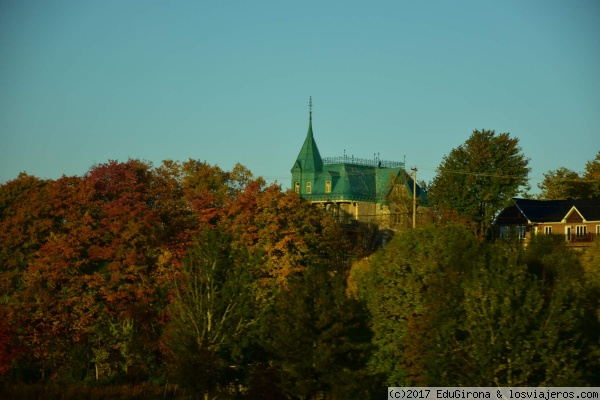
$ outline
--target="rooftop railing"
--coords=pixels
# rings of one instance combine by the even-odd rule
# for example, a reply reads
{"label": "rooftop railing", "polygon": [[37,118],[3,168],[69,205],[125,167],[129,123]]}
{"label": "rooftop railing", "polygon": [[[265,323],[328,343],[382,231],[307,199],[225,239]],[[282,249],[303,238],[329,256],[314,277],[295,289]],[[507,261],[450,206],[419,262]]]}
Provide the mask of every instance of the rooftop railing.
{"label": "rooftop railing", "polygon": [[348,164],[364,166],[372,167],[389,168],[404,168],[406,163],[398,161],[381,160],[377,158],[372,159],[360,158],[344,155],[345,156],[331,157],[326,157],[322,158],[323,164]]}

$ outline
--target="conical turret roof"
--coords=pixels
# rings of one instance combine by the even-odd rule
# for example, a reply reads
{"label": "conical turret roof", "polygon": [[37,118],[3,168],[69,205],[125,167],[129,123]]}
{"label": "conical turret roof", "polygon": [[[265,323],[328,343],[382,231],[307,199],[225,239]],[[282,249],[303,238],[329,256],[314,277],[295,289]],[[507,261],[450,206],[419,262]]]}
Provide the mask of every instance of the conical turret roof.
{"label": "conical turret roof", "polygon": [[296,161],[295,165],[300,167],[301,170],[306,171],[322,171],[323,167],[323,162],[313,135],[312,124],[312,111],[309,118],[309,125],[307,135]]}

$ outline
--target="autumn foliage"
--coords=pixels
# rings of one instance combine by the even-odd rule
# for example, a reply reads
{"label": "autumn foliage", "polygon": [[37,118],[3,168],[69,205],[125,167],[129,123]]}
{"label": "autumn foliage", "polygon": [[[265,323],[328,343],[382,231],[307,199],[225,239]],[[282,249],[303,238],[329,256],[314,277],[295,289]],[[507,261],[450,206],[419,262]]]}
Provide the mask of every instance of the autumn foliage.
{"label": "autumn foliage", "polygon": [[464,226],[475,220],[452,207],[435,209],[442,223],[400,233],[370,258],[355,257],[366,250],[354,248],[341,227],[322,209],[275,185],[268,185],[238,164],[230,172],[197,160],[165,161],[158,167],[139,159],[95,165],[83,176],[46,180],[23,174],[0,186],[0,390],[17,395],[22,386],[47,388],[84,386],[80,393],[89,393],[92,388],[132,387],[155,394],[158,386],[200,396],[217,395],[221,398],[368,398],[380,396],[378,387],[406,385],[479,385],[598,384],[598,354],[598,245],[581,256],[552,241],[534,242],[526,251],[518,245],[487,243]]}
{"label": "autumn foliage", "polygon": [[[84,176],[45,180],[24,174],[0,186],[0,315],[4,322],[0,328],[0,374],[10,380],[73,382],[135,382],[172,380],[173,363],[182,362],[181,346],[190,346],[186,338],[197,337],[187,331],[185,310],[189,310],[191,289],[205,293],[205,280],[213,277],[214,300],[228,301],[215,295],[228,287],[245,288],[244,307],[254,307],[254,313],[241,319],[249,326],[255,326],[272,304],[279,289],[287,287],[289,279],[316,265],[343,273],[348,246],[334,221],[292,192],[283,192],[278,185],[268,186],[239,164],[230,172],[194,159],[182,163],[167,160],[157,167],[139,160],[113,161],[93,166]],[[220,324],[223,336],[230,340],[219,346],[200,340],[191,346],[222,362],[225,352],[230,352],[229,362],[250,363],[249,344],[235,344],[239,327]],[[217,254],[219,277],[210,275],[200,255]],[[226,315],[218,316],[222,322],[238,312],[213,302],[201,305],[207,310],[228,310]],[[222,384],[228,379],[219,375],[211,385]],[[198,286],[189,285],[192,279],[200,279]],[[198,268],[190,270],[189,258]],[[244,334],[259,336],[256,330]]]}

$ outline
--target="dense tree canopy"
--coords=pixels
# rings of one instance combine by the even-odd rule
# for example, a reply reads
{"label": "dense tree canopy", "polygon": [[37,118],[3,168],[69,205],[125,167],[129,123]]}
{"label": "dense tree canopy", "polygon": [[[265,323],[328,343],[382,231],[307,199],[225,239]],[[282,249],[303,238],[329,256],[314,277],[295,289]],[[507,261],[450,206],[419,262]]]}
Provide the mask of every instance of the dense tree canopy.
{"label": "dense tree canopy", "polygon": [[[341,227],[320,207],[316,207],[296,194],[266,183],[238,164],[230,172],[197,160],[167,161],[156,167],[139,159],[95,165],[84,176],[45,180],[23,174],[0,186],[0,355],[0,391],[20,382],[58,383],[63,386],[133,384],[143,382],[181,388],[188,394],[244,398],[367,398],[380,396],[375,389],[390,385],[598,385],[600,317],[599,246],[577,253],[552,240],[531,242],[526,251],[511,243],[487,243],[463,225],[435,224],[398,233],[386,248],[367,258],[357,257],[364,249],[354,248]],[[526,175],[527,163],[513,138],[484,131],[475,133],[469,141],[448,156],[439,171],[437,193],[455,197],[456,205],[439,200],[437,214],[471,222],[481,237],[491,211],[510,190],[494,191],[507,181],[514,191],[526,179],[494,174],[469,151],[491,159],[497,167],[509,164]],[[464,178],[468,195],[449,191]],[[596,172],[597,159],[585,167],[588,179]]]}
{"label": "dense tree canopy", "polygon": [[583,179],[587,188],[586,193],[588,198],[600,198],[600,150],[594,159],[587,162],[585,168]]}
{"label": "dense tree canopy", "polygon": [[[291,356],[277,345],[289,332],[276,329],[286,317],[298,318],[294,305],[309,301],[318,290],[299,290],[306,284],[313,288],[323,284],[323,298],[303,323],[312,323],[313,317],[336,323],[334,327],[302,334],[306,340],[332,344],[340,370],[357,369],[366,358],[364,339],[348,345],[344,335],[356,329],[367,329],[362,305],[345,297],[345,281],[351,248],[339,226],[322,209],[316,208],[293,192],[283,192],[278,185],[267,185],[239,164],[230,172],[197,160],[182,162],[165,161],[158,168],[139,160],[98,164],[82,177],[63,177],[57,180],[42,180],[25,174],[0,186],[0,315],[4,322],[0,330],[0,373],[16,379],[69,382],[105,382],[174,381],[195,392],[226,392],[235,387],[259,387],[266,377],[289,381],[299,373],[279,366],[288,364]],[[318,394],[339,390],[349,374],[324,374]],[[343,307],[329,317],[320,314],[328,311],[329,299]],[[361,359],[349,355],[359,352]]]}
{"label": "dense tree canopy", "polygon": [[595,315],[598,299],[598,284],[589,285],[578,254],[572,253],[560,242],[545,238],[531,243],[527,250],[511,243],[493,244],[479,243],[466,229],[452,226],[441,228],[432,226],[423,230],[406,232],[394,238],[387,248],[376,256],[359,280],[359,292],[366,300],[372,316],[373,342],[376,349],[370,365],[372,373],[382,375],[389,386],[548,386],[583,385],[598,381],[597,366],[599,320]]}
{"label": "dense tree canopy", "polygon": [[475,130],[466,142],[453,150],[442,160],[430,189],[430,202],[444,218],[460,219],[471,225],[476,234],[483,237],[488,233],[495,215],[510,203],[511,199],[517,195],[521,189],[527,187],[527,177],[530,170],[528,166],[529,161],[522,153],[517,138],[511,138],[508,133],[497,134],[489,130]]}
{"label": "dense tree canopy", "polygon": [[582,194],[582,183],[578,173],[563,167],[558,169],[544,173],[544,180],[537,186],[542,190],[538,197],[541,199],[550,200],[556,200],[572,198],[581,198]]}
{"label": "dense tree canopy", "polygon": [[600,198],[600,151],[595,158],[587,162],[584,171],[581,175],[574,171],[564,167],[559,168],[548,172],[544,174],[544,180],[537,185],[541,190],[539,198],[548,200],[574,198],[574,199],[595,198]]}

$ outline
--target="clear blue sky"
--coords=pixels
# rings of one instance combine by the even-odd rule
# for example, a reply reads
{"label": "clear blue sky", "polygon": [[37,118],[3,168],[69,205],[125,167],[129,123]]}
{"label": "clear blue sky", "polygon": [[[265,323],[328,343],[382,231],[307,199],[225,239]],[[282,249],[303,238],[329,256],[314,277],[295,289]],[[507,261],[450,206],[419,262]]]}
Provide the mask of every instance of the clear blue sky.
{"label": "clear blue sky", "polygon": [[4,0],[0,2],[0,183],[15,178],[22,171],[45,178],[84,174],[93,164],[115,159],[139,158],[150,161],[200,159],[230,170],[237,161],[270,181],[276,180],[289,188],[292,166],[307,132],[309,95],[313,97],[313,128],[322,156],[346,154],[369,158],[375,153],[388,160],[406,160],[408,166],[419,166],[419,179],[431,180],[443,156],[464,142],[474,129],[491,129],[518,137],[524,152],[531,160],[533,188],[544,172],[564,166],[580,172],[600,149],[600,3],[592,0],[556,1],[256,1],[38,1]]}

